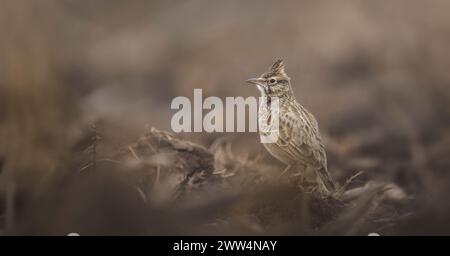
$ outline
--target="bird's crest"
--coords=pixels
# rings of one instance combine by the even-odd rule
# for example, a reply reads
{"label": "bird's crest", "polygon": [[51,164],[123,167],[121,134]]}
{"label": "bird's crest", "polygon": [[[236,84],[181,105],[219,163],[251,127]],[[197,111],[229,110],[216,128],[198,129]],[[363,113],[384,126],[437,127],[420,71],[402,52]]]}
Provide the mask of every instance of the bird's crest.
{"label": "bird's crest", "polygon": [[283,62],[283,59],[278,59],[278,60],[274,62],[269,70],[265,73],[262,75],[266,78],[274,76],[280,76],[288,78],[288,77],[285,71],[285,66]]}

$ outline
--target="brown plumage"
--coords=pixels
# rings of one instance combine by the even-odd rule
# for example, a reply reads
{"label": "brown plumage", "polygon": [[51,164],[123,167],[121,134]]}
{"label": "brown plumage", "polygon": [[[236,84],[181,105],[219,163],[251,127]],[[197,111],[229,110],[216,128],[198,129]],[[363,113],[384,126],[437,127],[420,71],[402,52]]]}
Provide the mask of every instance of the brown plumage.
{"label": "brown plumage", "polygon": [[269,153],[279,160],[288,165],[285,171],[292,169],[300,171],[300,175],[304,177],[312,175],[314,179],[324,192],[330,193],[335,191],[335,185],[327,169],[327,160],[325,150],[321,138],[317,122],[313,115],[295,100],[290,81],[285,71],[285,67],[282,60],[277,60],[268,71],[264,73],[258,78],[249,79],[248,82],[256,84],[262,95],[267,97],[267,106],[266,111],[260,109],[259,116],[259,120],[265,120],[264,122],[273,122],[273,118],[270,117],[271,113],[270,109],[271,107],[270,97],[278,97],[279,101],[279,128],[278,140],[273,143],[263,143]]}

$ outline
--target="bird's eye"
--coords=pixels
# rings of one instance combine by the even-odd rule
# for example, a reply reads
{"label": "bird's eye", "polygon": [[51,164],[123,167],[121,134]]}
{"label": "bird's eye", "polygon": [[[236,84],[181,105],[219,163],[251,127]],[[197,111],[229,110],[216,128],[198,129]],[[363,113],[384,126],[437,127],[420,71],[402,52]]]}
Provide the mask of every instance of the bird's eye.
{"label": "bird's eye", "polygon": [[271,84],[274,84],[276,81],[277,80],[273,78],[269,80],[270,85]]}

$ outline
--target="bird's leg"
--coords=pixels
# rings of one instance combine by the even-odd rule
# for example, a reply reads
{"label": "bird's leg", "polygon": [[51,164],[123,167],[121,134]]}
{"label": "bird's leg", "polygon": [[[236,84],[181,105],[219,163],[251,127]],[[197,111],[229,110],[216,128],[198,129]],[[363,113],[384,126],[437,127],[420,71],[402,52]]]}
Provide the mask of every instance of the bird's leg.
{"label": "bird's leg", "polygon": [[300,164],[295,164],[295,170],[294,168],[295,173],[292,175],[295,177],[300,177],[301,179],[305,179],[305,172],[304,174],[306,167],[307,166]]}
{"label": "bird's leg", "polygon": [[[297,171],[300,169],[301,171],[304,167],[300,164],[296,163],[294,163],[287,165],[287,166],[279,176],[280,177],[284,175],[284,174],[290,170]],[[302,172],[300,171],[298,172],[293,174],[292,176],[301,176],[302,174]]]}
{"label": "bird's leg", "polygon": [[299,185],[303,190],[306,193],[313,194],[317,188],[314,174],[309,166],[308,166],[300,164],[296,165],[296,172],[293,176],[297,178]]}
{"label": "bird's leg", "polygon": [[293,165],[287,165],[287,166],[278,177],[279,178],[285,174],[292,166]]}

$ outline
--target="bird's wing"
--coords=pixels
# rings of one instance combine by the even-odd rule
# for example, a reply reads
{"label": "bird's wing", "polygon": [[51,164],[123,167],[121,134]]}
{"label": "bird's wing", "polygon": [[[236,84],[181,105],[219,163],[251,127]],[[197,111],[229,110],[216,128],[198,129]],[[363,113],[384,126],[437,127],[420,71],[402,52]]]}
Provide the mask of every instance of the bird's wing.
{"label": "bird's wing", "polygon": [[321,139],[316,121],[312,114],[305,112],[288,111],[280,120],[278,146],[282,147],[287,154],[294,160],[307,165],[315,169],[318,175],[328,191],[335,191],[335,185],[327,168],[327,160],[324,146]]}
{"label": "bird's wing", "polygon": [[326,166],[326,156],[324,147],[321,140],[316,121],[312,115],[307,112],[293,111],[286,111],[285,115],[280,119],[279,138],[277,142],[278,146],[284,148],[286,153],[293,159],[318,167]]}

